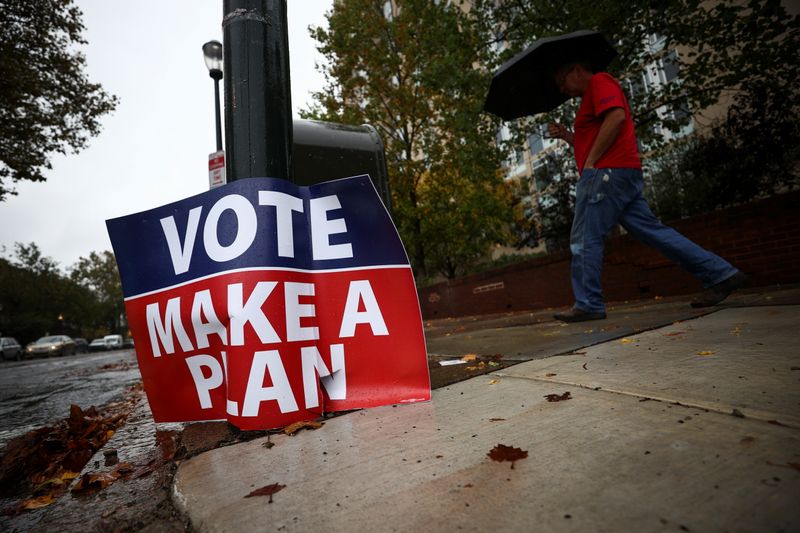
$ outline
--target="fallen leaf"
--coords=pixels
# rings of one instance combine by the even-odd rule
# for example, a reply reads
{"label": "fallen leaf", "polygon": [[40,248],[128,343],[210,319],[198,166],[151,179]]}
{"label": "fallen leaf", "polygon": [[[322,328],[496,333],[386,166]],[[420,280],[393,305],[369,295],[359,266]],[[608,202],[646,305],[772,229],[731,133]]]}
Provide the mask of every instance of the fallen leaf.
{"label": "fallen leaf", "polygon": [[569,390],[561,395],[555,394],[549,394],[544,396],[548,402],[557,402],[572,399]]}
{"label": "fallen leaf", "polygon": [[55,501],[54,497],[49,494],[36,498],[28,499],[23,502],[20,507],[23,510],[31,510],[45,507],[51,504]]}
{"label": "fallen leaf", "polygon": [[487,454],[492,460],[500,462],[507,461],[511,461],[511,469],[514,469],[514,462],[528,457],[528,452],[519,448],[498,444],[489,452]]}
{"label": "fallen leaf", "polygon": [[584,363],[582,366],[583,369],[586,370],[587,370],[587,363]]}
{"label": "fallen leaf", "polygon": [[548,373],[547,372],[546,377],[552,377],[558,375],[555,373]]}
{"label": "fallen leaf", "polygon": [[489,366],[494,367],[500,366],[500,364],[494,361],[490,361],[488,364]]}
{"label": "fallen leaf", "polygon": [[272,496],[287,486],[285,485],[275,483],[255,490],[244,497],[248,498],[256,496],[269,496],[268,504],[273,502]]}
{"label": "fallen leaf", "polygon": [[632,339],[624,338],[619,341],[623,344],[628,344],[634,342]]}
{"label": "fallen leaf", "polygon": [[468,483],[464,485],[464,488],[470,488],[474,487],[474,485],[470,483]]}
{"label": "fallen leaf", "polygon": [[507,419],[503,418],[490,418],[489,421],[491,422],[504,421]]}
{"label": "fallen leaf", "polygon": [[664,334],[664,336],[670,336],[670,337],[683,335],[689,332],[685,331],[674,331],[676,332],[672,332]]}
{"label": "fallen leaf", "polygon": [[499,383],[499,380],[497,379],[493,379],[491,380],[490,380],[489,384],[492,385]]}
{"label": "fallen leaf", "polygon": [[705,350],[703,351],[699,351],[698,350],[697,355],[704,356],[709,356],[714,354],[715,352],[713,351]]}
{"label": "fallen leaf", "polygon": [[282,431],[287,435],[293,435],[301,429],[317,429],[322,427],[323,423],[309,420],[307,421],[302,421],[296,422],[285,427]]}
{"label": "fallen leaf", "polygon": [[473,361],[477,359],[477,355],[475,354],[467,354],[461,358],[461,360],[466,361]]}
{"label": "fallen leaf", "polygon": [[89,473],[83,475],[77,483],[72,489],[71,492],[75,494],[104,489],[110,485],[120,477],[118,470],[113,472]]}

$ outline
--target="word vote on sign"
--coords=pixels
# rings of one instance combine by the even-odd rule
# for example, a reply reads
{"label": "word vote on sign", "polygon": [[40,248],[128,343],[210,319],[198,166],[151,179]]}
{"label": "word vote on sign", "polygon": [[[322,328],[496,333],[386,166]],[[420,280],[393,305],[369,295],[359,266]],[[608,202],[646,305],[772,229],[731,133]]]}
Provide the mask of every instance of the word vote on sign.
{"label": "word vote on sign", "polygon": [[319,416],[324,412],[430,400],[430,385],[420,313],[412,271],[396,230],[367,175],[303,187],[279,179],[255,178],[235,182],[173,204],[107,222],[122,281],[126,310],[147,395],[156,422],[228,419],[241,429],[267,429]]}

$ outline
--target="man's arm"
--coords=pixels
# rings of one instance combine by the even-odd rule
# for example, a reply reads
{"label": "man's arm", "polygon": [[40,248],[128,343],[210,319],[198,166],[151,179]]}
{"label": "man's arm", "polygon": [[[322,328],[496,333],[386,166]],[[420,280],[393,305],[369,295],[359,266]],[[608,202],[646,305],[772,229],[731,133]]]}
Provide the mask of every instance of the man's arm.
{"label": "man's arm", "polygon": [[612,145],[621,131],[625,118],[625,112],[623,108],[616,107],[606,111],[603,115],[603,120],[597,136],[583,166],[584,169],[593,168],[597,161]]}

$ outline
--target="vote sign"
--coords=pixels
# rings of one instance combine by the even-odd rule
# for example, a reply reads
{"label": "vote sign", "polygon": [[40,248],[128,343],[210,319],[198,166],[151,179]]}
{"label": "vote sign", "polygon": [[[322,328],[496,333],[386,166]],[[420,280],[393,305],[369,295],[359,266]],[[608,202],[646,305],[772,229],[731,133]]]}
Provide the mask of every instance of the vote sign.
{"label": "vote sign", "polygon": [[422,324],[413,275],[399,236],[368,175],[301,187],[279,179],[255,178],[238,181],[157,209],[106,221],[122,280],[125,306],[150,407],[157,422],[192,421],[227,419],[241,429],[268,429],[319,416],[324,412],[430,400],[430,387]]}

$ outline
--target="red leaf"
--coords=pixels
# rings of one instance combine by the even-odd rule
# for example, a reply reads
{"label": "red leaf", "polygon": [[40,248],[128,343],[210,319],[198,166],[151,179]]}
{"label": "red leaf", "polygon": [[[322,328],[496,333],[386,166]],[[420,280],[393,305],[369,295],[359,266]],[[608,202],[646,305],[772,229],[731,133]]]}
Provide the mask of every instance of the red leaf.
{"label": "red leaf", "polygon": [[244,497],[247,498],[257,496],[269,496],[269,500],[268,503],[272,503],[272,496],[276,493],[285,488],[285,485],[275,483],[255,490]]}
{"label": "red leaf", "polygon": [[555,394],[549,394],[544,396],[548,402],[557,402],[572,399],[569,390],[561,395]]}
{"label": "red leaf", "polygon": [[528,457],[528,452],[519,448],[498,444],[487,454],[492,460],[500,462],[505,461],[510,461],[512,470],[514,467],[514,462]]}

